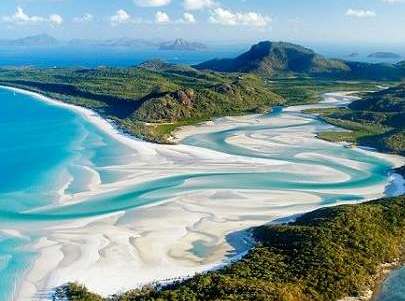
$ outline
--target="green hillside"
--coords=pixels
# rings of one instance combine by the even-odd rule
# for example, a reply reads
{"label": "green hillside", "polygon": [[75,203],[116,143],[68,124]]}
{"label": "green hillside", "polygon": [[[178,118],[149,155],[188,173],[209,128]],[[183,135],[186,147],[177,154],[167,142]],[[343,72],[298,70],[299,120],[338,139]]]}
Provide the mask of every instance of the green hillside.
{"label": "green hillside", "polygon": [[198,69],[208,69],[223,72],[239,72],[246,73],[251,72],[273,76],[283,73],[289,72],[294,73],[317,73],[345,71],[349,70],[345,64],[336,60],[328,60],[309,49],[298,45],[282,42],[273,42],[265,41],[252,46],[250,50],[233,59],[216,59],[194,66]]}
{"label": "green hillside", "polygon": [[328,122],[351,131],[352,132],[334,132],[320,133],[320,137],[332,141],[346,141],[360,144],[376,148],[381,151],[396,153],[403,155],[405,154],[405,83],[397,86],[377,92],[368,94],[362,99],[354,102],[347,108],[320,110],[311,110],[315,113],[320,113],[322,117]]}
{"label": "green hillside", "polygon": [[272,105],[279,105],[283,103],[283,98],[275,94],[263,83],[262,79],[255,75],[228,75],[210,72],[201,72],[190,67],[166,64],[159,61],[147,62],[140,67],[126,68],[106,68],[88,69],[50,68],[46,69],[30,68],[18,68],[0,69],[0,84],[24,88],[44,94],[66,102],[90,108],[100,113],[105,117],[113,120],[127,132],[147,140],[158,142],[165,142],[173,129],[180,125],[198,122],[218,116],[267,111]]}
{"label": "green hillside", "polygon": [[268,77],[275,78],[288,75],[303,76],[313,76],[323,78],[327,78],[347,80],[353,79],[372,80],[399,80],[405,78],[405,67],[403,63],[395,64],[375,64],[358,62],[354,62],[332,59],[328,59],[314,52],[313,50],[294,44],[282,42],[275,42],[265,41],[252,46],[250,50],[235,58],[225,59],[216,59],[204,62],[193,67],[202,70],[212,70],[222,72],[256,73]]}

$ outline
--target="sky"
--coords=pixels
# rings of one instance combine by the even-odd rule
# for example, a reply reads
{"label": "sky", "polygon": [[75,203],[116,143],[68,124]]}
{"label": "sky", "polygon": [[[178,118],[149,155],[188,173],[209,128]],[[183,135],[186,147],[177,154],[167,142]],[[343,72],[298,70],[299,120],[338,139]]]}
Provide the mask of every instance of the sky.
{"label": "sky", "polygon": [[9,39],[44,33],[66,40],[75,38],[94,39],[108,39],[122,37],[163,40],[182,38],[195,41],[223,43],[246,43],[261,40],[279,40],[295,42],[360,44],[365,43],[405,45],[405,0],[222,0],[0,0],[0,39]]}

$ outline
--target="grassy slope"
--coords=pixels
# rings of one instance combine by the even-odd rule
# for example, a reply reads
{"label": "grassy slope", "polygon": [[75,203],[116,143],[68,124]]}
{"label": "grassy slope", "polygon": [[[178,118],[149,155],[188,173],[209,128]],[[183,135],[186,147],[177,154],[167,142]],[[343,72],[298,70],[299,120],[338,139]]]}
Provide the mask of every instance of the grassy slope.
{"label": "grassy slope", "polygon": [[325,132],[318,135],[322,138],[331,141],[345,141],[364,145],[374,147],[382,151],[396,153],[405,155],[405,83],[395,87],[375,93],[368,94],[361,100],[354,102],[347,108],[319,110],[312,110],[313,113],[319,113],[325,121],[345,129],[350,130],[350,132]]}
{"label": "grassy slope", "polygon": [[[198,275],[186,281],[158,290],[151,288],[131,291],[120,296],[115,296],[109,300],[250,300],[275,300],[294,301],[317,300],[337,300],[346,296],[356,296],[374,285],[379,265],[402,258],[405,245],[405,196],[355,205],[346,205],[318,210],[304,215],[295,222],[287,225],[267,225],[254,229],[253,233],[259,244],[242,259],[221,270]],[[58,292],[59,296],[69,296],[70,300],[90,301],[104,299],[90,293],[81,285],[71,284]]]}
{"label": "grassy slope", "polygon": [[0,69],[0,83],[30,89],[67,102],[87,107],[95,110],[108,118],[113,119],[127,131],[139,137],[158,142],[162,142],[167,138],[167,134],[178,125],[189,124],[217,116],[247,113],[261,111],[271,106],[284,103],[282,98],[269,90],[260,78],[254,75],[227,75],[211,72],[200,72],[188,67],[176,66],[171,66],[160,70],[152,70],[141,68],[59,69],[55,68],[47,69],[23,68],[7,69]]}

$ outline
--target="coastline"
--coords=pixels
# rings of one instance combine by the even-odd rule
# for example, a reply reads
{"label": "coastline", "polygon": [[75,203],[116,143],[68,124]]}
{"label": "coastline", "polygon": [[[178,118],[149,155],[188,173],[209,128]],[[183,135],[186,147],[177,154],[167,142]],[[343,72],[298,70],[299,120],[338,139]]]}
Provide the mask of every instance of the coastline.
{"label": "coastline", "polygon": [[118,129],[113,124],[96,112],[90,109],[84,107],[66,103],[65,102],[48,97],[40,93],[20,88],[13,87],[9,86],[0,85],[0,88],[6,89],[12,91],[31,96],[39,100],[47,103],[53,105],[66,108],[79,114],[83,117],[89,122],[93,124],[103,131],[108,134],[115,139],[129,146],[134,146],[134,141],[141,141],[145,143],[148,143],[137,138],[126,134]]}
{"label": "coastline", "polygon": [[391,273],[398,269],[402,266],[404,262],[401,262],[399,259],[393,262],[384,264],[380,266],[380,269],[376,279],[376,282],[373,289],[373,293],[370,299],[368,300],[373,301],[377,301],[378,299],[379,293],[381,292],[382,286],[386,280],[387,280]]}
{"label": "coastline", "polygon": [[[141,155],[143,154],[146,158],[152,158],[145,153],[153,152],[160,155],[163,151],[162,146],[136,139],[125,134],[116,129],[113,125],[96,113],[88,109],[65,103],[49,98],[38,93],[4,86],[5,88],[30,95],[54,105],[62,106],[72,110],[82,115],[85,119],[93,124],[118,141],[129,146]],[[232,207],[232,202],[229,202],[228,207],[221,208],[210,199],[212,195],[218,197],[218,192],[212,192],[211,195],[200,195],[200,200],[206,200],[209,204],[204,208],[205,212],[199,215],[194,213],[202,208],[198,202],[190,202],[187,195],[168,200],[162,203],[151,204],[150,206],[140,207],[140,212],[132,213],[132,217],[139,217],[143,214],[149,215],[154,223],[158,220],[155,218],[156,212],[152,212],[152,208],[165,215],[169,212],[174,213],[183,210],[184,215],[179,214],[179,218],[182,219],[187,215],[194,215],[195,220],[207,219],[207,216],[214,215],[213,220],[217,219],[225,219],[225,211]],[[319,207],[318,200],[308,194],[294,194],[299,199],[303,199],[307,203],[307,207],[299,205],[293,210],[297,211],[279,210],[275,212],[269,209],[266,217],[262,210],[268,206],[262,200],[270,197],[256,191],[256,196],[250,199],[258,203],[258,207],[251,211],[259,214],[263,214],[262,218],[257,219],[253,224],[259,225],[268,221],[269,217],[277,218],[285,216],[285,214],[290,213],[304,212]],[[207,159],[216,160],[225,160],[230,158],[230,157],[211,150],[201,149],[196,147],[181,145],[169,146],[165,145],[164,147],[168,152],[167,156],[174,160],[179,158],[184,161],[184,153],[193,158],[187,163],[197,159],[201,165],[206,163]],[[137,227],[133,225],[126,231],[118,231],[115,229],[111,232],[108,225],[109,222],[117,223],[126,214],[122,213],[115,213],[109,216],[103,216],[78,222],[70,222],[70,227],[80,233],[79,227],[84,225],[89,229],[96,231],[101,231],[104,229],[113,233],[127,237],[129,242],[134,236],[129,230]],[[193,271],[191,275],[195,272],[200,272],[223,266],[224,262],[216,265],[208,264],[203,264],[202,269],[196,271],[196,266],[200,265],[205,262],[196,257],[190,256],[183,251],[192,246],[188,240],[181,248],[182,252],[175,251],[172,255],[173,250],[165,250],[169,257],[176,258],[186,257],[187,261],[197,263],[193,265],[189,265],[190,269],[176,270],[174,278],[180,277],[176,274],[183,274],[187,271]],[[68,261],[65,257],[72,257],[72,253],[78,252],[77,249],[69,252],[69,249],[63,249],[63,244],[56,244],[50,240],[44,240],[36,247],[40,250],[43,250],[42,256],[43,260],[56,255],[48,255],[59,253],[56,259]],[[212,232],[218,234],[213,240],[218,240],[232,229],[244,229],[253,223],[242,219],[235,222],[230,226],[217,229],[212,231],[213,226],[219,226],[214,224],[209,226]],[[248,115],[250,116],[230,117],[221,118],[222,122],[225,120],[224,130],[228,122],[233,123],[237,122],[241,123],[252,122],[259,115]],[[223,258],[223,253],[230,252],[230,247],[222,243],[223,245],[218,249],[212,257],[210,261],[217,261]],[[405,159],[373,152],[374,155],[389,160],[399,167]],[[265,164],[264,169],[273,168],[281,163],[279,162],[265,162],[262,160],[246,160],[243,164],[250,164],[254,162],[257,164]],[[188,136],[192,135],[204,128],[204,124],[201,126],[194,126],[191,128],[182,129],[183,135]],[[228,193],[224,195],[224,199],[233,200],[242,196],[243,192],[238,192],[233,196]],[[247,203],[234,211],[234,217],[246,210]],[[218,121],[207,122],[207,126],[214,130],[219,130],[216,126]],[[271,200],[276,202],[286,197],[286,194],[280,193]],[[59,261],[57,265],[61,271],[58,277],[69,271],[60,266]],[[110,286],[115,286],[119,288],[120,283],[119,279],[111,282]],[[152,239],[148,239],[149,245],[153,245],[151,241],[158,239],[159,236],[153,236]],[[168,221],[167,225],[178,222],[175,218]],[[197,227],[190,233],[197,232],[198,228],[197,224],[192,222],[191,224]],[[139,222],[138,227],[148,229],[148,225],[143,225]],[[93,223],[97,221],[102,227],[94,227]],[[150,272],[149,278],[156,277],[156,273]],[[220,210],[221,215],[216,215],[212,211]],[[146,262],[154,262],[154,258],[143,260]],[[44,286],[49,286],[49,278],[44,282]],[[143,243],[135,243],[133,239],[130,245],[139,245]],[[183,236],[186,232],[180,230],[179,237]],[[39,279],[43,282],[43,278],[36,276],[31,279]],[[175,236],[169,237],[167,241],[177,238]],[[218,167],[218,165],[213,164],[210,168]],[[131,185],[137,182],[131,182],[131,181],[126,184]],[[169,264],[174,268],[176,264]],[[75,269],[70,269],[71,274]],[[155,175],[149,175],[151,179]],[[183,167],[183,171],[188,169]],[[212,207],[210,211],[206,209]],[[147,258],[147,254],[142,255]],[[50,278],[50,274],[45,277]],[[49,267],[49,262],[42,262],[48,264]],[[97,281],[102,282],[101,278]],[[167,174],[174,173],[172,171]],[[186,223],[190,223],[189,219]],[[65,237],[63,239],[70,240]],[[241,158],[236,159],[241,161]],[[206,168],[199,166],[202,169]],[[38,270],[33,274],[38,273]],[[79,253],[83,251],[79,250]]]}
{"label": "coastline", "polygon": [[389,276],[391,272],[401,267],[401,261],[398,259],[392,262],[381,264],[378,268],[376,273],[372,280],[373,283],[369,289],[364,292],[364,293],[357,297],[347,297],[337,301],[376,301],[380,291],[381,287],[386,280]]}

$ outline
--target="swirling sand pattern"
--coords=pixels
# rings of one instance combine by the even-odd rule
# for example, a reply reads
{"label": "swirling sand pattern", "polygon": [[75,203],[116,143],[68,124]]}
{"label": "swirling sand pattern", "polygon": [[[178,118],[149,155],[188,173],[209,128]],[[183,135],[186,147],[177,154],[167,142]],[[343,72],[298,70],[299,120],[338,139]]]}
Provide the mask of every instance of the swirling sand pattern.
{"label": "swirling sand pattern", "polygon": [[[38,96],[17,93],[17,98],[24,101],[37,110],[51,110],[50,116],[72,132],[68,139],[51,144],[51,148],[67,152],[66,156],[59,157],[42,171],[46,180],[37,181],[35,191],[26,187],[0,192],[0,221],[3,231],[0,243],[0,267],[3,271],[0,281],[1,290],[22,300],[45,298],[51,289],[68,281],[84,282],[90,289],[105,295],[135,287],[153,281],[182,277],[212,268],[227,259],[244,253],[251,246],[246,228],[325,206],[348,202],[356,202],[382,196],[389,182],[389,173],[392,167],[401,163],[401,159],[321,141],[315,138],[316,132],[331,127],[295,109],[277,110],[272,114],[218,119],[197,127],[186,128],[177,133],[182,142],[175,146],[156,145],[122,136],[107,123],[88,110],[62,105],[42,97],[47,103],[34,101]],[[351,101],[351,97],[344,94],[327,95],[329,106]],[[9,92],[2,92],[2,100],[14,101],[16,96]],[[49,179],[50,170],[54,174],[53,181]],[[16,287],[15,292],[10,293],[10,287]]]}

